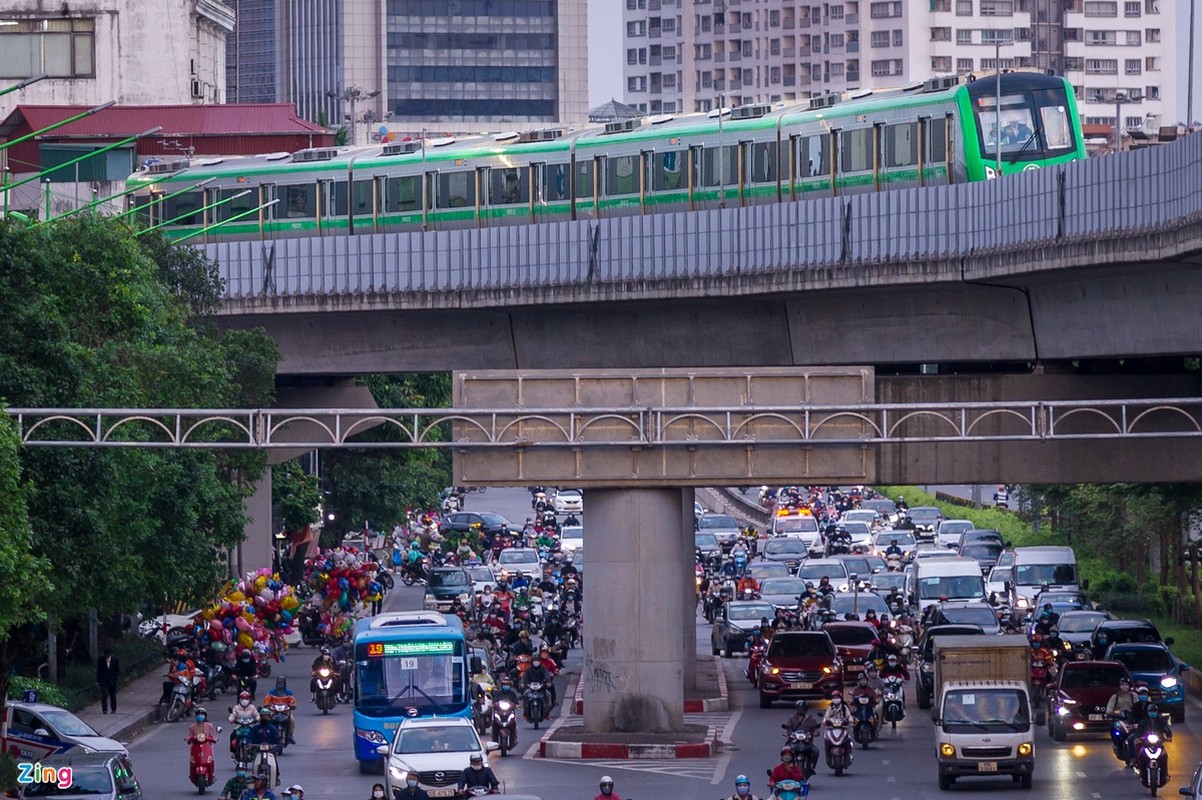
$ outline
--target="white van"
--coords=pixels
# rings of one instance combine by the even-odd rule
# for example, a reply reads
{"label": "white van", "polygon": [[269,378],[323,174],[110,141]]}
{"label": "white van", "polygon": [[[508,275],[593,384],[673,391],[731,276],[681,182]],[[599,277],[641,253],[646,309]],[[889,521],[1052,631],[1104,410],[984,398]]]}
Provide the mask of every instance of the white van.
{"label": "white van", "polygon": [[913,583],[910,594],[915,600],[920,611],[945,597],[949,600],[985,600],[985,586],[979,563],[973,559],[956,558],[925,559],[916,562],[912,575]]}
{"label": "white van", "polygon": [[1014,552],[1014,563],[1012,569],[1012,587],[1014,608],[1028,610],[1035,596],[1046,588],[1058,591],[1080,591],[1077,563],[1073,549],[1067,546],[1031,546],[1017,548]]}

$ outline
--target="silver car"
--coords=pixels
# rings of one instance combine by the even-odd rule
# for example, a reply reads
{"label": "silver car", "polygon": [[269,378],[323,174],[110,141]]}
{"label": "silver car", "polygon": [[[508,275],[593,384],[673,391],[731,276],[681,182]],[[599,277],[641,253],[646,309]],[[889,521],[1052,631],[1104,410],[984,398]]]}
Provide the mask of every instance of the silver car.
{"label": "silver car", "polygon": [[77,750],[39,761],[43,769],[50,767],[60,770],[70,768],[70,780],[54,782],[32,783],[21,787],[19,798],[56,798],[60,800],[72,800],[79,798],[89,800],[142,800],[143,796],[128,756],[122,753],[106,752],[88,753]]}

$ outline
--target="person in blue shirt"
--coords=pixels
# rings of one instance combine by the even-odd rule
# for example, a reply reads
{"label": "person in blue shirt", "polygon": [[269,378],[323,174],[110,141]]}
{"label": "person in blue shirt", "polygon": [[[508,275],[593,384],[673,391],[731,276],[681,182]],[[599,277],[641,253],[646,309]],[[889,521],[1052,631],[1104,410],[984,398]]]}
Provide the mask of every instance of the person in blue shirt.
{"label": "person in blue shirt", "polygon": [[277,800],[276,795],[267,787],[268,779],[262,775],[257,775],[254,779],[254,785],[243,793],[240,800]]}
{"label": "person in blue shirt", "polygon": [[518,572],[511,581],[511,587],[515,592],[522,588],[528,588],[530,584],[525,574]]}

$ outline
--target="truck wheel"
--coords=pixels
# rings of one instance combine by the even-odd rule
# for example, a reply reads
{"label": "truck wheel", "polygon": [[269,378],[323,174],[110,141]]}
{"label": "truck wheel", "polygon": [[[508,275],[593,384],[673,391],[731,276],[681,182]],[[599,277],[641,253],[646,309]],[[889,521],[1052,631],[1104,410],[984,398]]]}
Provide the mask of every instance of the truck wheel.
{"label": "truck wheel", "polygon": [[920,710],[926,710],[931,708],[931,696],[925,692],[920,688],[917,693],[917,705]]}
{"label": "truck wheel", "polygon": [[1020,785],[1022,789],[1026,790],[1030,790],[1033,785],[1033,776],[1030,774],[1024,774],[1021,778]]}
{"label": "truck wheel", "polygon": [[720,656],[720,651],[717,645],[711,639],[711,648],[713,656]]}
{"label": "truck wheel", "polygon": [[1183,703],[1180,707],[1171,710],[1171,719],[1174,724],[1180,724],[1185,722],[1185,707]]}
{"label": "truck wheel", "polygon": [[1067,735],[1062,725],[1055,725],[1051,727],[1051,734],[1054,741],[1058,742],[1062,742],[1066,741]]}
{"label": "truck wheel", "polygon": [[760,708],[765,709],[772,707],[772,698],[768,695],[761,691],[759,694],[759,702]]}
{"label": "truck wheel", "polygon": [[938,782],[940,790],[949,790],[954,782],[954,776],[940,774],[939,777]]}

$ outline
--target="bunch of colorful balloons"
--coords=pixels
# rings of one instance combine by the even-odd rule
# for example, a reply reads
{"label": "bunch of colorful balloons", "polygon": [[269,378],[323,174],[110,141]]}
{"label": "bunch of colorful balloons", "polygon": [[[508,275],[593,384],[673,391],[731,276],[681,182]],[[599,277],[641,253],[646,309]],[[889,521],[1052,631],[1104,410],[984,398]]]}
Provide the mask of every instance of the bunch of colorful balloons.
{"label": "bunch of colorful balloons", "polygon": [[211,606],[203,611],[195,631],[201,647],[209,642],[216,650],[226,652],[226,658],[231,661],[243,650],[250,650],[258,657],[268,656],[278,661],[286,648],[284,637],[293,631],[293,617],[302,602],[291,587],[281,581],[278,573],[273,574],[268,567],[247,573],[243,580],[227,586],[221,597]]}
{"label": "bunch of colorful balloons", "polygon": [[[318,557],[314,562],[308,580],[308,587],[312,593],[309,602],[320,607],[328,613],[352,614],[360,605],[379,592],[379,587],[375,583],[376,567],[353,549],[335,548]],[[313,597],[321,598],[317,603],[313,603]]]}

